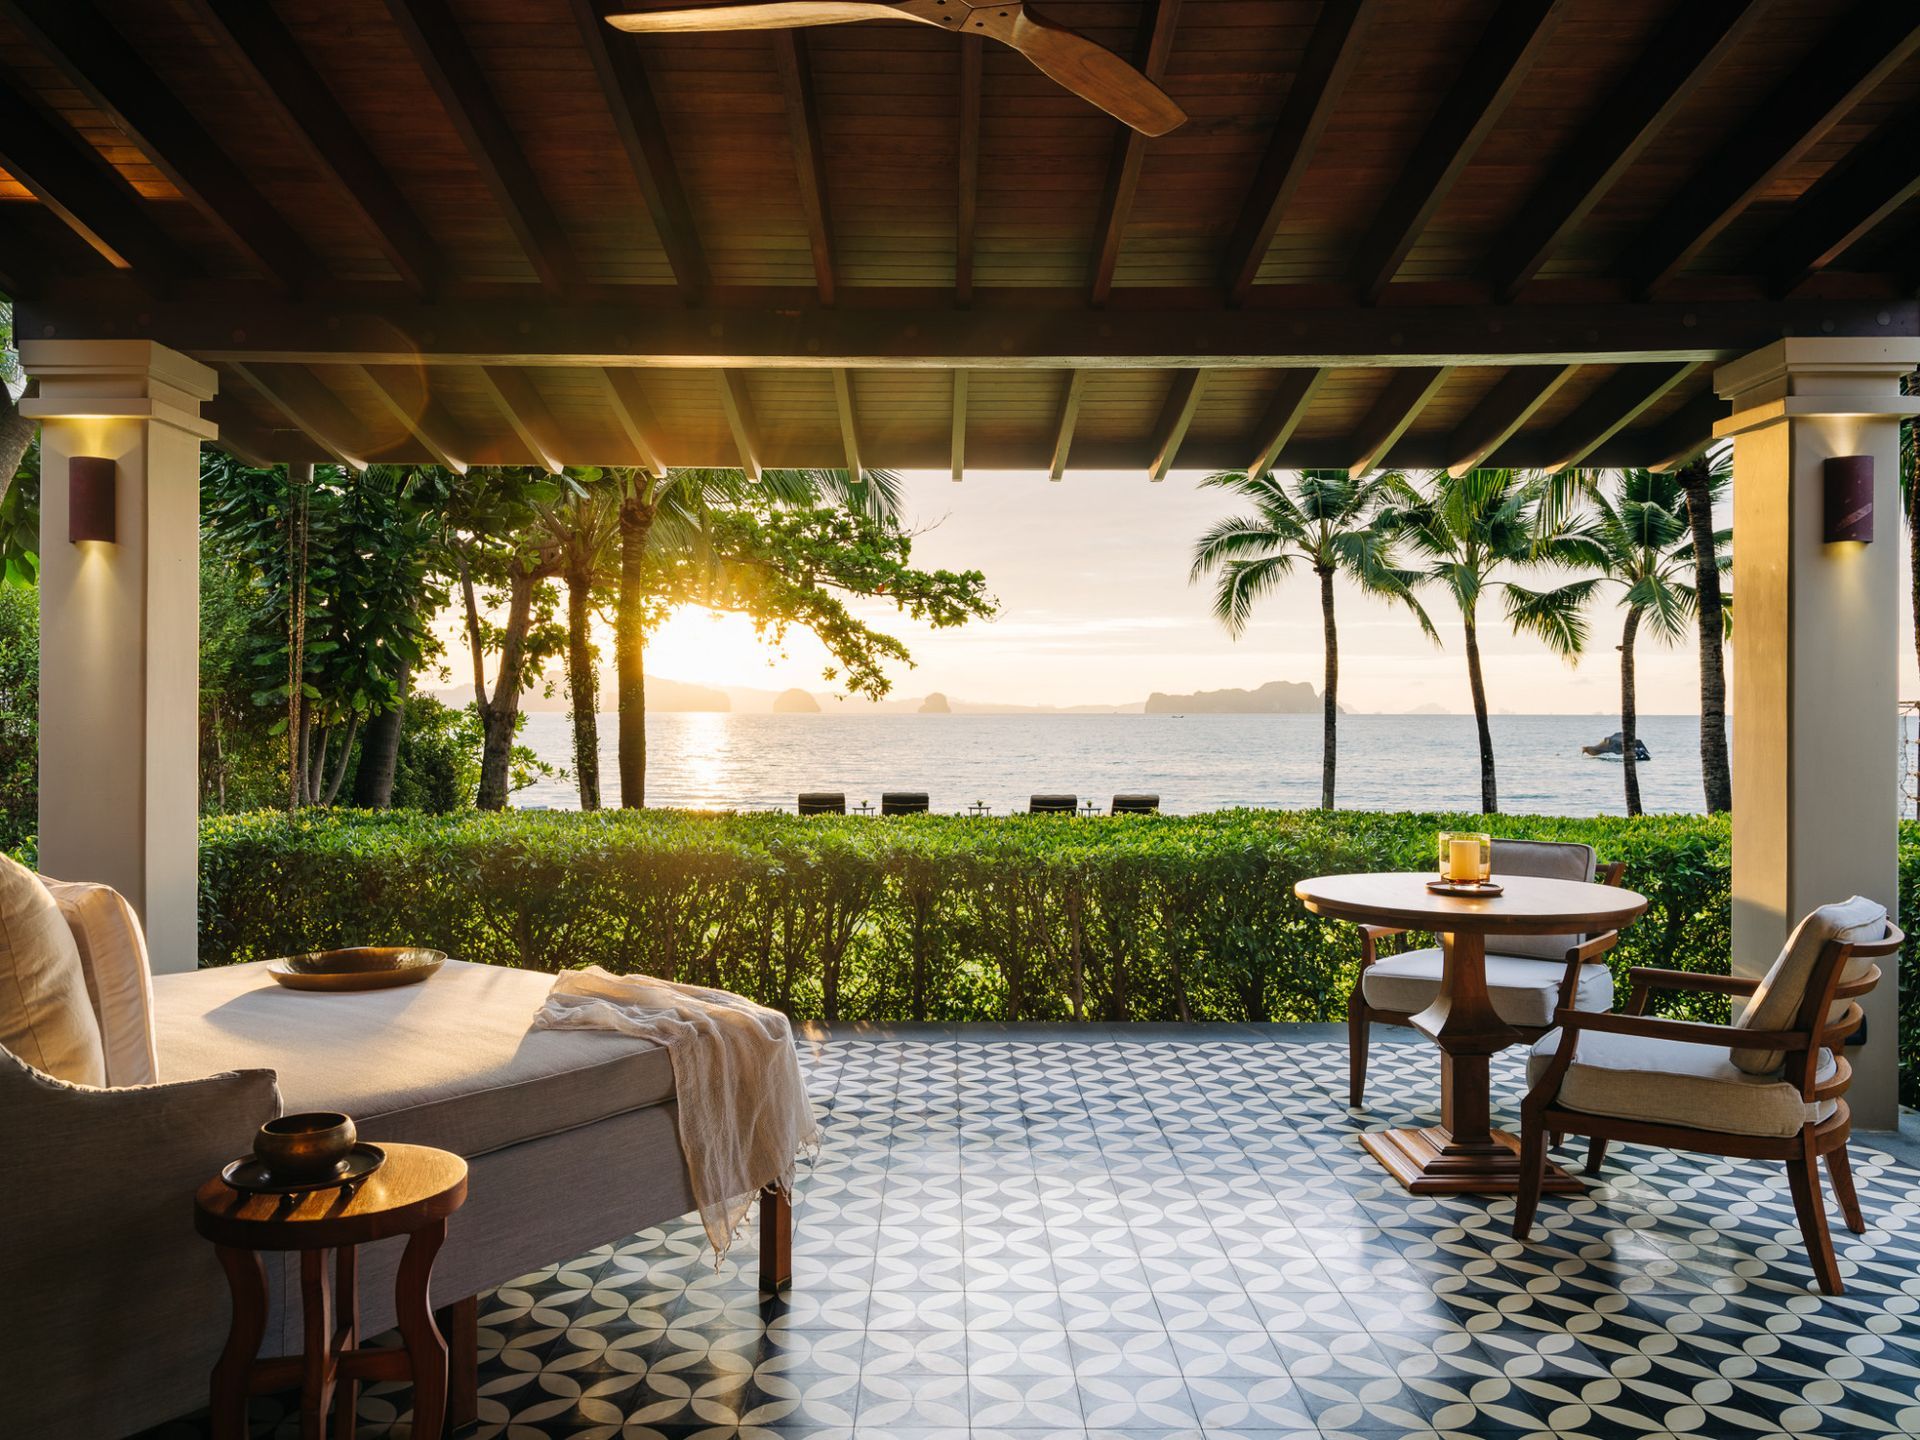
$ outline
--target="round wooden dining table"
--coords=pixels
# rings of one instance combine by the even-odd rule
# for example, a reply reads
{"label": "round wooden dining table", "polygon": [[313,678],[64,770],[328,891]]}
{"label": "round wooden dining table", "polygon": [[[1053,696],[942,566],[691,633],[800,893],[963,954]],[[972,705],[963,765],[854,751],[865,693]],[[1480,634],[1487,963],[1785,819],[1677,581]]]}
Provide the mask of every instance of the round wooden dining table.
{"label": "round wooden dining table", "polygon": [[[1435,933],[1443,948],[1443,974],[1436,1000],[1409,1022],[1436,1042],[1441,1054],[1441,1125],[1427,1128],[1400,1128],[1365,1132],[1361,1142],[1411,1193],[1512,1192],[1518,1187],[1519,1143],[1513,1135],[1492,1129],[1489,1081],[1490,1056],[1526,1038],[1494,1012],[1487,989],[1486,954],[1488,935],[1598,934],[1628,924],[1648,907],[1645,897],[1616,886],[1497,874],[1502,895],[1470,898],[1434,893],[1426,888],[1432,872],[1333,875],[1298,881],[1294,893],[1310,911],[1328,918]],[[1580,1190],[1580,1181],[1549,1164],[1547,1190]]]}

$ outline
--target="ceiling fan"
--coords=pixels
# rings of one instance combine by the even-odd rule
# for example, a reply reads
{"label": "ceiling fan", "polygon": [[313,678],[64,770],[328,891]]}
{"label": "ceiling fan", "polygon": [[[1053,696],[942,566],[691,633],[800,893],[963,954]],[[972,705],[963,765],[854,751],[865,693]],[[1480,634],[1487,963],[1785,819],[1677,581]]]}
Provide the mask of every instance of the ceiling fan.
{"label": "ceiling fan", "polygon": [[793,0],[699,4],[670,9],[608,15],[608,23],[627,32],[646,33],[777,29],[879,20],[911,21],[942,29],[992,38],[1019,52],[1052,79],[1133,128],[1154,137],[1182,125],[1188,117],[1155,83],[1107,49],[1039,14],[1020,0]]}

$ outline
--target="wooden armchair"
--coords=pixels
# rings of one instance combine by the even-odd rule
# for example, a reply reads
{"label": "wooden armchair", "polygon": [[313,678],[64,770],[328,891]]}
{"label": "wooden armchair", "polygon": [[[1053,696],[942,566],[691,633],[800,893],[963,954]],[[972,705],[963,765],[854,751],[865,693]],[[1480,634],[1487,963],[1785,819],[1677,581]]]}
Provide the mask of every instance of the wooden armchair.
{"label": "wooden armchair", "polygon": [[[1538,1205],[1550,1133],[1592,1136],[1588,1171],[1597,1170],[1610,1140],[1785,1163],[1799,1224],[1816,1279],[1826,1294],[1843,1290],[1821,1195],[1819,1167],[1823,1157],[1849,1230],[1865,1229],[1848,1162],[1850,1063],[1839,1050],[1863,1020],[1858,998],[1872,990],[1882,973],[1872,960],[1897,952],[1905,936],[1878,908],[1880,938],[1858,939],[1861,923],[1842,924],[1833,905],[1804,920],[1764,980],[1635,967],[1628,1012],[1614,1015],[1561,1007],[1558,1033],[1537,1044],[1529,1064],[1531,1088],[1523,1106],[1521,1167],[1513,1234],[1527,1240]],[[1690,992],[1749,997],[1749,1006],[1734,1025],[1699,1023],[1646,1015],[1647,1002],[1654,992]],[[1768,1019],[1786,1013],[1786,1024]]]}
{"label": "wooden armchair", "polygon": [[[1550,1032],[1557,1009],[1611,1010],[1613,978],[1603,958],[1618,942],[1617,930],[1591,936],[1488,937],[1487,990],[1495,1011],[1530,1044]],[[1443,968],[1442,951],[1436,947],[1383,956],[1380,941],[1405,932],[1388,926],[1361,925],[1362,964],[1349,998],[1350,1106],[1360,1108],[1364,1099],[1370,1025],[1377,1023],[1411,1028],[1411,1017],[1427,1008],[1439,991]],[[1591,846],[1496,839],[1493,843],[1494,873],[1589,881],[1618,887],[1624,875],[1624,861],[1598,867]]]}

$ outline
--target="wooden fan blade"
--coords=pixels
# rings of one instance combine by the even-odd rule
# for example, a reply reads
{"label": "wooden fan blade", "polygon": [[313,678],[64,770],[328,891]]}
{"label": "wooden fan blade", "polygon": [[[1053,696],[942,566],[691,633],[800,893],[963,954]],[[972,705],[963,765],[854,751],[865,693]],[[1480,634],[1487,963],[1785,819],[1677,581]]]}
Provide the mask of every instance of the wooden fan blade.
{"label": "wooden fan blade", "polygon": [[1010,30],[1002,38],[1049,77],[1131,127],[1149,136],[1161,136],[1186,122],[1186,113],[1158,86],[1125,61],[1089,39],[1023,6],[1012,18]]}
{"label": "wooden fan blade", "polygon": [[885,19],[911,19],[883,0],[768,0],[764,3],[738,3],[607,15],[607,23],[621,30],[636,33],[664,33],[782,29]]}

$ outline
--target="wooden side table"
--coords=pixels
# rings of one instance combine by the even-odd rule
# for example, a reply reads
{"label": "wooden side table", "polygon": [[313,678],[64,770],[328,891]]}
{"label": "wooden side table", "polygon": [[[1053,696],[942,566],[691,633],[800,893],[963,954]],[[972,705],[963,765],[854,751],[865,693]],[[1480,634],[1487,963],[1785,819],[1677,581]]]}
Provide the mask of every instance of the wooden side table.
{"label": "wooden side table", "polygon": [[[303,1440],[321,1440],[329,1407],[337,1401],[336,1440],[351,1440],[360,1381],[411,1379],[414,1389],[413,1435],[431,1440],[442,1433],[448,1402],[449,1350],[429,1307],[429,1279],[451,1216],[466,1199],[468,1166],[460,1156],[427,1147],[387,1143],[387,1163],[357,1186],[291,1195],[249,1194],[236,1191],[215,1176],[196,1192],[196,1231],[214,1244],[232,1294],[230,1335],[211,1377],[211,1417],[214,1440],[246,1440],[248,1396],[299,1386]],[[357,1246],[398,1235],[409,1237],[396,1278],[396,1310],[403,1347],[372,1349],[358,1346]],[[262,1251],[300,1251],[304,1354],[265,1360],[257,1358],[266,1323],[268,1293]],[[335,1253],[334,1284],[326,1283],[327,1252]]]}

